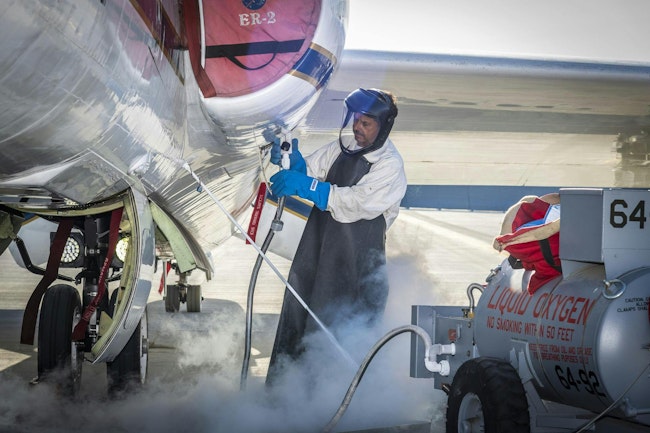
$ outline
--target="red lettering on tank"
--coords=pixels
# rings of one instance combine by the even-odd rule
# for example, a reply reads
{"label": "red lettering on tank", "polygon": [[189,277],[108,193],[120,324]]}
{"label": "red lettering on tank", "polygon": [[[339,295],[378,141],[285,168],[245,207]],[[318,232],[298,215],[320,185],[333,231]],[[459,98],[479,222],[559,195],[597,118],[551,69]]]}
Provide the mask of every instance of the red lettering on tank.
{"label": "red lettering on tank", "polygon": [[562,302],[562,306],[560,309],[560,313],[558,317],[558,320],[562,322],[566,321],[569,315],[572,306],[575,305],[575,299],[573,296],[569,296]]}
{"label": "red lettering on tank", "polygon": [[[589,314],[596,301],[589,298],[560,294],[541,293],[537,298],[532,309],[532,316],[535,318],[542,318],[543,320],[564,322],[572,324],[580,324],[585,325],[588,319]],[[506,286],[497,286],[490,296],[487,304],[487,308],[493,310],[497,310],[502,314],[509,313],[519,315],[525,315],[530,307],[532,299],[536,296],[518,290],[514,290]]]}
{"label": "red lettering on tank", "polygon": [[550,320],[555,320],[557,316],[559,308],[562,303],[566,297],[559,294],[555,295],[551,294],[549,296],[549,301],[544,310],[543,315],[544,318]]}
{"label": "red lettering on tank", "polygon": [[540,317],[546,320],[563,322],[586,325],[589,313],[597,301],[587,298],[564,295],[542,294],[537,301],[533,310],[533,317]]}
{"label": "red lettering on tank", "polygon": [[558,294],[555,300],[556,301],[554,310],[553,315],[553,320],[557,320],[555,319],[558,318],[561,306],[563,305],[565,300],[568,296]]}
{"label": "red lettering on tank", "polygon": [[535,303],[535,307],[533,309],[533,317],[540,317],[544,308],[544,302],[548,297],[548,293],[541,293],[543,294],[539,298]]}
{"label": "red lettering on tank", "polygon": [[506,289],[500,297],[498,301],[498,303],[497,307],[502,315],[503,315],[505,309],[506,309],[510,299],[511,299],[514,294],[514,292],[508,289]]}
{"label": "red lettering on tank", "polygon": [[570,312],[567,318],[567,323],[569,323],[573,324],[577,323],[577,318],[573,316],[578,310],[580,304],[584,304],[587,300],[587,299],[582,297],[578,297],[573,304]]}
{"label": "red lettering on tank", "polygon": [[518,315],[523,315],[527,310],[530,303],[533,297],[533,296],[528,293],[529,292],[525,292],[520,295],[521,302],[517,311]]}
{"label": "red lettering on tank", "polygon": [[499,310],[502,316],[506,312],[519,315],[524,315],[530,303],[532,296],[527,292],[523,292],[519,290],[513,290],[512,288],[505,286],[497,286],[490,296],[487,305],[487,309]]}
{"label": "red lettering on tank", "polygon": [[[542,318],[549,320],[551,320],[551,311],[553,311],[552,306],[560,295],[555,295],[551,293],[549,293],[548,297],[548,301],[544,306],[544,308],[542,312]],[[557,311],[557,306],[556,309]]]}
{"label": "red lettering on tank", "polygon": [[500,286],[497,286],[493,292],[488,302],[487,308],[490,309],[496,309],[498,302],[498,300],[497,299],[497,303],[493,303],[494,296],[499,292]]}
{"label": "red lettering on tank", "polygon": [[515,295],[514,291],[511,296],[508,303],[507,310],[510,314],[511,313],[516,310],[517,306],[520,301],[520,295]]}
{"label": "red lettering on tank", "polygon": [[586,325],[587,320],[590,313],[596,303],[596,300],[590,299],[585,299],[585,304],[582,309],[578,317],[577,322],[578,324],[583,323],[581,324]]}

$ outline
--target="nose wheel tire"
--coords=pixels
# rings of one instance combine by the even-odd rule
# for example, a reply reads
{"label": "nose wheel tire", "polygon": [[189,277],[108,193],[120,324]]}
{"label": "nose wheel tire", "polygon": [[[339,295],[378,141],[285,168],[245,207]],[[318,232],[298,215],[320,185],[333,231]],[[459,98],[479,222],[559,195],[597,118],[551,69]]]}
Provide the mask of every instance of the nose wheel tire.
{"label": "nose wheel tire", "polygon": [[525,391],[516,370],[507,362],[499,359],[487,358],[477,358],[465,362],[459,369],[454,377],[448,398],[447,416],[447,433],[530,433],[530,419]]}
{"label": "nose wheel tire", "polygon": [[107,362],[108,388],[109,395],[115,396],[125,391],[143,386],[146,380],[148,364],[148,343],[147,320],[146,309],[139,325],[135,330],[127,343],[118,356],[111,362]]}
{"label": "nose wheel tire", "polygon": [[80,296],[76,288],[66,284],[52,285],[44,295],[39,317],[38,338],[38,380],[55,384],[58,391],[62,394],[72,396],[78,392],[80,387],[84,352],[83,343],[72,342],[72,331],[81,318],[82,310]]}

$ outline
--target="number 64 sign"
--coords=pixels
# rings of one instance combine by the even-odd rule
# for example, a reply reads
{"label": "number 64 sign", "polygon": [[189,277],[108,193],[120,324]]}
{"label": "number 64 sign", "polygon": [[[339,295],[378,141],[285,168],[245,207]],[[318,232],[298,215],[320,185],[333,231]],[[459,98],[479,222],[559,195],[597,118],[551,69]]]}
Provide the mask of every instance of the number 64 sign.
{"label": "number 64 sign", "polygon": [[[650,214],[650,190],[632,189],[612,189],[603,191],[603,233],[602,246],[603,258],[606,268],[615,269],[624,264],[626,269],[650,265],[650,224],[649,220]],[[608,269],[608,277],[611,274]]]}

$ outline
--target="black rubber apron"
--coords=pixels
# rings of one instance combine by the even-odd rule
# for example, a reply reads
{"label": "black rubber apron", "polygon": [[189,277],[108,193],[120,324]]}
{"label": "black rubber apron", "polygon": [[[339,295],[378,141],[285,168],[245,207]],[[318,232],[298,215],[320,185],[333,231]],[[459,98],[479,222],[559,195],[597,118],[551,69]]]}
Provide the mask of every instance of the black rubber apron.
{"label": "black rubber apron", "polygon": [[[383,214],[371,220],[361,220],[351,223],[341,223],[334,220],[330,213],[313,207],[291,266],[288,280],[291,285],[328,328],[350,318],[366,320],[369,325],[381,316],[384,310],[388,293],[388,284],[385,272],[385,241],[386,223]],[[301,340],[305,333],[317,329],[317,324],[289,291],[285,290],[284,300],[270,362],[268,379],[275,373],[277,358],[281,355],[288,355],[295,359],[303,350]],[[371,165],[363,155],[341,153],[329,170],[326,181],[342,187],[355,185],[370,169]]]}

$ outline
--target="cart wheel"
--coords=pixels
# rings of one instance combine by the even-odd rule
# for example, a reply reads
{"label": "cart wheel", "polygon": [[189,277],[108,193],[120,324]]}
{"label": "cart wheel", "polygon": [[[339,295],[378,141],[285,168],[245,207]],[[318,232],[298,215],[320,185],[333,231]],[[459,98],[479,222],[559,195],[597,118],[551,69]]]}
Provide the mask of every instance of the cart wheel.
{"label": "cart wheel", "polygon": [[475,358],[464,363],[458,370],[453,380],[449,394],[447,412],[447,433],[530,433],[530,419],[526,395],[518,373],[507,361],[491,358]]}

